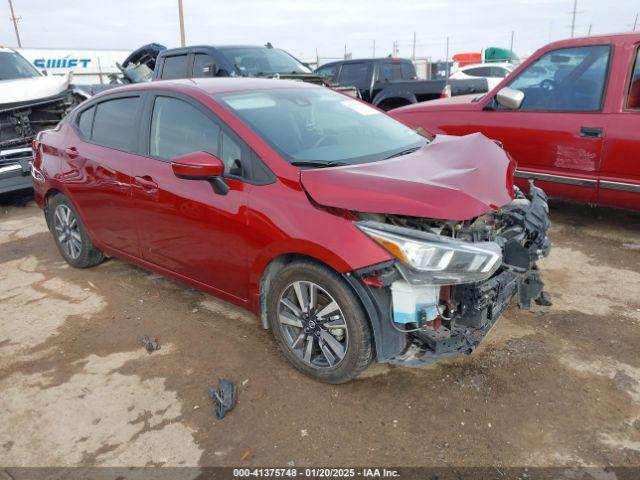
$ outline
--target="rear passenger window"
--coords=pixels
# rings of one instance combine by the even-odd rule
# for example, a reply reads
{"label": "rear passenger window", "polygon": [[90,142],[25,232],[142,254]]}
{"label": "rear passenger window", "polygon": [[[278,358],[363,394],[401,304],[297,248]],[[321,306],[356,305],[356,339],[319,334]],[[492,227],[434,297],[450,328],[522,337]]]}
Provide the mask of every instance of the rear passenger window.
{"label": "rear passenger window", "polygon": [[475,77],[490,77],[492,72],[492,71],[490,67],[475,67],[477,68],[472,68],[464,70],[464,74]]}
{"label": "rear passenger window", "polygon": [[92,107],[80,113],[77,123],[79,131],[84,138],[90,139],[91,135],[91,131],[96,107]]}
{"label": "rear passenger window", "polygon": [[379,80],[382,81],[389,81],[398,80],[402,79],[402,68],[400,63],[382,63],[380,67]]}
{"label": "rear passenger window", "polygon": [[194,58],[193,71],[192,75],[194,78],[205,77],[210,77],[214,75],[213,68],[215,63],[213,59],[210,55],[204,54],[195,54]]}
{"label": "rear passenger window", "polygon": [[187,55],[176,55],[174,56],[165,57],[165,58],[161,75],[162,79],[181,79],[186,78],[187,74]]}
{"label": "rear passenger window", "polygon": [[150,152],[152,156],[168,160],[186,154],[201,151],[206,151],[219,157],[219,141],[220,127],[211,119],[198,109],[184,101],[168,97],[157,97],[154,104],[151,126],[150,147]]}
{"label": "rear passenger window", "polygon": [[402,79],[407,80],[415,79],[417,78],[415,68],[412,64],[407,62],[403,62],[401,65]]}
{"label": "rear passenger window", "polygon": [[360,87],[366,77],[367,73],[367,64],[363,63],[349,63],[343,65],[341,70],[339,79],[339,83],[344,86],[355,86]]}
{"label": "rear passenger window", "polygon": [[131,151],[134,145],[134,141],[137,127],[135,122],[137,111],[139,104],[139,97],[128,97],[105,101],[97,105],[93,124],[92,141],[101,145],[119,150],[127,151]]}

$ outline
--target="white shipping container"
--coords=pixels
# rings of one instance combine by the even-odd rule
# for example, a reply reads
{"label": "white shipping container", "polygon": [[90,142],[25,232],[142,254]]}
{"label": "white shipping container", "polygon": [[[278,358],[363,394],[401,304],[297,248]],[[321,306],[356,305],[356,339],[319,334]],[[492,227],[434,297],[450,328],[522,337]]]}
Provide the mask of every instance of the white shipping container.
{"label": "white shipping container", "polygon": [[48,75],[64,75],[69,72],[73,73],[72,83],[79,84],[90,84],[109,83],[109,74],[121,74],[115,63],[117,62],[121,64],[132,51],[126,50],[101,50],[38,48],[15,49],[40,71],[46,70]]}

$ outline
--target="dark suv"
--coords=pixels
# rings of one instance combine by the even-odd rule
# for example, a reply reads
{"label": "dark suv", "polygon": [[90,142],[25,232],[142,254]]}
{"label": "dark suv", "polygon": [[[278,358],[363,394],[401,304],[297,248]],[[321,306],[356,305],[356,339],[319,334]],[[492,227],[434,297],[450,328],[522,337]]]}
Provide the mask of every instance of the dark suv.
{"label": "dark suv", "polygon": [[185,78],[220,77],[236,76],[241,77],[263,77],[270,78],[295,79],[318,84],[324,84],[323,80],[319,75],[314,75],[308,66],[285,51],[267,44],[266,46],[193,46],[162,51],[157,57],[152,80],[161,80]]}

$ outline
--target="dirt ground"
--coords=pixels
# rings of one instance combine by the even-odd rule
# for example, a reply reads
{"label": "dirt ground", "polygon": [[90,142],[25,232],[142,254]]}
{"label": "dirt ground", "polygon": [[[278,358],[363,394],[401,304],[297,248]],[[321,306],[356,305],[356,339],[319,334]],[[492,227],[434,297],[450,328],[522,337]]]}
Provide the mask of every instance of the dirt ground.
{"label": "dirt ground", "polygon": [[[68,267],[59,255],[36,204],[16,195],[0,199],[0,466],[178,465],[201,466],[261,465],[332,466],[361,465],[430,466],[640,466],[640,214],[557,203],[551,204],[553,253],[540,266],[555,305],[530,311],[508,310],[476,353],[417,370],[373,364],[360,379],[339,387],[317,383],[296,372],[278,351],[268,331],[261,330],[256,318],[214,298],[113,258],[94,269],[78,270]],[[220,377],[232,378],[239,386],[238,406],[222,421],[215,419],[207,390]],[[157,336],[162,350],[148,355],[139,342],[143,335]]]}

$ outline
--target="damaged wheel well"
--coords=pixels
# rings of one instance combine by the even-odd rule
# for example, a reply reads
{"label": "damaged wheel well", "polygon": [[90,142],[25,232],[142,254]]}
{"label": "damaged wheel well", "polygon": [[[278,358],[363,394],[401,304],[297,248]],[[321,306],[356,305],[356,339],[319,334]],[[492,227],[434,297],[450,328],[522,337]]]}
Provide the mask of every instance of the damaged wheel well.
{"label": "damaged wheel well", "polygon": [[[266,300],[271,284],[272,279],[285,267],[294,262],[311,262],[328,268],[341,277],[345,276],[337,271],[329,265],[311,256],[294,253],[290,253],[281,255],[273,259],[267,266],[264,271],[260,281],[260,296],[259,300],[260,318],[263,328],[268,329],[268,325],[266,304]],[[360,305],[366,313],[367,310],[360,299]],[[353,288],[349,281],[345,283],[353,290]],[[359,292],[354,291],[355,296],[360,298]]]}

